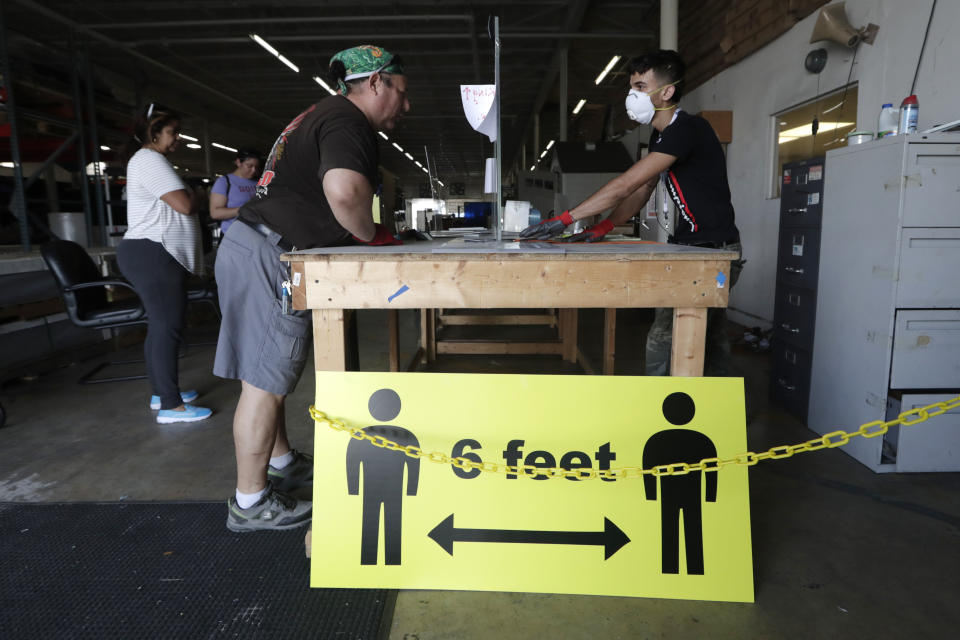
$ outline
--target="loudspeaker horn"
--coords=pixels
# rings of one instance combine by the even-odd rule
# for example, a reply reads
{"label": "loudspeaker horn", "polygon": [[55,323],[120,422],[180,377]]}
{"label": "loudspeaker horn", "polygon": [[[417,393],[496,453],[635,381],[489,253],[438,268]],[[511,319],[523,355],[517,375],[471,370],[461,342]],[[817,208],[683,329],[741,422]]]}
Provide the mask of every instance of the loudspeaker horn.
{"label": "loudspeaker horn", "polygon": [[862,41],[872,45],[878,28],[876,25],[871,24],[858,30],[853,28],[846,16],[845,9],[845,2],[838,2],[822,8],[819,14],[812,34],[810,39],[810,43],[826,40],[851,48],[855,47]]}

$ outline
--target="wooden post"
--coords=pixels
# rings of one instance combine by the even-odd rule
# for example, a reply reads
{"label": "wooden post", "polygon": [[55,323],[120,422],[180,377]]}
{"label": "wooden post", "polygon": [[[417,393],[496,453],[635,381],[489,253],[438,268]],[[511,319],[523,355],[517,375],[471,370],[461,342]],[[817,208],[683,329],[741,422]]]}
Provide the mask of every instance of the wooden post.
{"label": "wooden post", "polygon": [[604,313],[603,357],[602,369],[603,367],[603,375],[614,375],[615,348],[616,320],[616,308],[605,308]]}
{"label": "wooden post", "polygon": [[398,310],[394,309],[388,309],[388,316],[389,352],[389,371],[394,372],[399,371],[399,338],[398,315]]}
{"label": "wooden post", "polygon": [[676,376],[698,377],[703,375],[704,367],[704,356],[707,318],[708,308],[674,308],[671,360],[671,375]]}
{"label": "wooden post", "polygon": [[562,336],[563,348],[563,357],[565,361],[576,364],[577,360],[578,310],[577,308],[566,308],[561,310],[561,314],[565,314],[563,325],[563,332]]}

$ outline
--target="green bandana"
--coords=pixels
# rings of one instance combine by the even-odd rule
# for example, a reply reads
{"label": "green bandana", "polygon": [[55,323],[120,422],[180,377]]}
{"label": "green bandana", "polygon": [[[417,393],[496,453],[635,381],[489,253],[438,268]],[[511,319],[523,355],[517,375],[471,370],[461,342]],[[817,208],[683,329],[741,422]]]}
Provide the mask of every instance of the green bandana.
{"label": "green bandana", "polygon": [[396,57],[381,47],[370,45],[362,45],[338,52],[331,58],[331,62],[338,60],[344,64],[346,71],[346,79],[338,81],[338,87],[342,94],[347,94],[346,81],[370,76],[374,73],[381,72],[396,74],[403,74],[402,66],[399,61],[395,62]]}

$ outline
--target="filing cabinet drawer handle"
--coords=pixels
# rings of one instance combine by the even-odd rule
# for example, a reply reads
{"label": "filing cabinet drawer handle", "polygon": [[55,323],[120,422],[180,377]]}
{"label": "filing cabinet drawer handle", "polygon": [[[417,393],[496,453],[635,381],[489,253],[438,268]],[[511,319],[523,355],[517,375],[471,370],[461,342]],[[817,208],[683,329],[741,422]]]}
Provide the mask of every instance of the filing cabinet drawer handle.
{"label": "filing cabinet drawer handle", "polygon": [[792,327],[788,324],[786,323],[782,323],[782,328],[787,331],[791,333],[797,334],[801,332],[799,328]]}
{"label": "filing cabinet drawer handle", "polygon": [[786,266],[788,267],[784,267],[784,270],[790,273],[798,274],[802,274],[804,273],[804,269],[799,267],[794,267]]}
{"label": "filing cabinet drawer handle", "polygon": [[788,214],[795,214],[804,213],[808,212],[806,207],[797,207],[795,208],[788,208],[787,211]]}
{"label": "filing cabinet drawer handle", "polygon": [[797,387],[794,385],[790,385],[782,378],[778,379],[778,384],[783,388],[788,391],[796,391]]}

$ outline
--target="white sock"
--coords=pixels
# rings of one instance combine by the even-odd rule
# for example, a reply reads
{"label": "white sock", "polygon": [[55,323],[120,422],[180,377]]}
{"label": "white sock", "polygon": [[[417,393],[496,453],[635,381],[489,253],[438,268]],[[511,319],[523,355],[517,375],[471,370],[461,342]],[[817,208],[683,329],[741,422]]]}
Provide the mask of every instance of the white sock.
{"label": "white sock", "polygon": [[295,456],[292,449],[285,454],[277,457],[270,458],[269,464],[276,469],[282,469],[291,464]]}
{"label": "white sock", "polygon": [[235,497],[238,507],[242,509],[248,509],[259,501],[267,491],[266,487],[258,492],[248,494],[246,493],[242,493],[238,488],[236,491]]}

